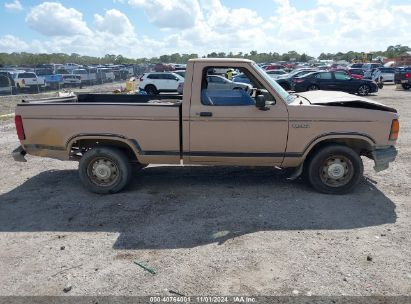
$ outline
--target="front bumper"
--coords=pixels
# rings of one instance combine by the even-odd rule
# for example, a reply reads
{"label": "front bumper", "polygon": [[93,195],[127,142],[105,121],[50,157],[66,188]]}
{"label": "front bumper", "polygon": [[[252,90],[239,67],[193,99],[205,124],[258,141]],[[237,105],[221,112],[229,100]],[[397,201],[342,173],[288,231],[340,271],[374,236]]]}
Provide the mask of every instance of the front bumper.
{"label": "front bumper", "polygon": [[383,171],[389,167],[389,163],[394,161],[395,160],[398,153],[395,147],[393,146],[389,146],[391,147],[383,148],[378,148],[372,151],[372,155],[375,163],[374,170],[377,172]]}
{"label": "front bumper", "polygon": [[12,155],[14,160],[20,162],[27,162],[26,158],[25,160],[25,155],[27,154],[25,150],[24,150],[22,146],[19,146],[19,147],[14,150],[13,149]]}

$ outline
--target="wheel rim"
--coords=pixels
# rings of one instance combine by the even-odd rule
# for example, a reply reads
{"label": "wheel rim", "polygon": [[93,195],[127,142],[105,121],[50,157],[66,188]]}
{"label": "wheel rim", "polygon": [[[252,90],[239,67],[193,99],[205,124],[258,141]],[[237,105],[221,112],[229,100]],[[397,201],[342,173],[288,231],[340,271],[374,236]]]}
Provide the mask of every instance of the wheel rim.
{"label": "wheel rim", "polygon": [[330,187],[341,187],[349,183],[352,178],[354,174],[354,168],[352,162],[346,157],[342,155],[334,155],[336,156],[331,156],[326,159],[320,169],[320,175],[322,182],[326,185]]}
{"label": "wheel rim", "polygon": [[362,95],[367,95],[369,93],[369,89],[368,86],[360,86],[359,90],[359,94]]}
{"label": "wheel rim", "polygon": [[120,172],[116,163],[111,160],[110,158],[100,157],[91,162],[88,167],[87,172],[89,178],[95,185],[100,186],[111,186],[117,182],[120,177]]}
{"label": "wheel rim", "polygon": [[318,90],[317,86],[315,86],[313,85],[309,87],[308,90],[313,91]]}
{"label": "wheel rim", "polygon": [[154,91],[153,87],[149,86],[148,88],[147,86],[146,92],[151,95],[154,95]]}

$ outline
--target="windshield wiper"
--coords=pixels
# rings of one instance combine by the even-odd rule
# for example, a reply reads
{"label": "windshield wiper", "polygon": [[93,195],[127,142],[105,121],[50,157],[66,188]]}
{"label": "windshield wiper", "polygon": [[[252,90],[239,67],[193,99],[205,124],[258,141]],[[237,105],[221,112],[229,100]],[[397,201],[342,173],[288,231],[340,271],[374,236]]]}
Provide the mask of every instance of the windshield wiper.
{"label": "windshield wiper", "polygon": [[311,104],[312,104],[309,99],[301,95],[296,93],[293,93],[289,95],[296,95],[294,96],[302,98],[306,100]]}

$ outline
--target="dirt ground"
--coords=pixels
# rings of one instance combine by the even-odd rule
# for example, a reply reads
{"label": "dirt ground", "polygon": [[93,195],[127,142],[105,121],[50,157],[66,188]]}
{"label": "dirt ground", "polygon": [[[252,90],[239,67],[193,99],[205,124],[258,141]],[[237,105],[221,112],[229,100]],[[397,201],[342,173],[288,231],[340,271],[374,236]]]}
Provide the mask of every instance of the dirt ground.
{"label": "dirt ground", "polygon": [[[378,94],[369,97],[398,109],[401,117],[401,128],[398,159],[385,171],[375,174],[372,162],[365,159],[365,177],[354,193],[343,196],[332,196],[316,193],[301,181],[288,181],[281,173],[269,168],[187,167],[153,166],[145,169],[137,175],[128,190],[118,194],[105,196],[93,194],[83,189],[77,175],[77,163],[30,157],[27,163],[15,163],[9,153],[18,145],[11,120],[3,120],[0,127],[0,158],[2,170],[0,179],[0,295],[170,295],[169,290],[191,295],[411,295],[411,92],[396,90],[394,86],[386,86]],[[157,271],[152,275],[133,262],[141,262]],[[66,293],[62,290],[68,286],[72,289]],[[3,96],[0,102],[8,102]]]}

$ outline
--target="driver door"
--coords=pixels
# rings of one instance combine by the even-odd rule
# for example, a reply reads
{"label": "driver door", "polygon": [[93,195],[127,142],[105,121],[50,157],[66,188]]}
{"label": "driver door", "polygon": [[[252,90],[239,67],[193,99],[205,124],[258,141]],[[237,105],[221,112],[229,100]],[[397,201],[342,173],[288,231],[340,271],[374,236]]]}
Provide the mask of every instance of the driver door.
{"label": "driver door", "polygon": [[[211,90],[209,95],[212,96],[213,87],[205,87],[204,77],[207,77],[207,70],[217,68],[249,69],[249,74],[262,78],[245,63],[238,63],[234,66],[227,67],[223,66],[207,66],[207,63],[195,63],[195,70],[200,72],[194,74],[193,85],[194,89],[191,96],[190,118],[189,125],[189,162],[201,164],[224,164],[247,165],[278,165],[282,163],[286,147],[288,128],[288,111],[283,101],[279,100],[273,105],[267,106],[268,110],[264,111],[257,108],[255,102],[245,103],[244,99],[253,99],[248,94],[248,97],[238,90],[224,90],[225,97],[230,100],[230,105],[218,102],[208,102],[203,99],[207,94],[207,90]],[[234,101],[238,97],[238,104]],[[266,88],[270,91],[274,89]]]}

